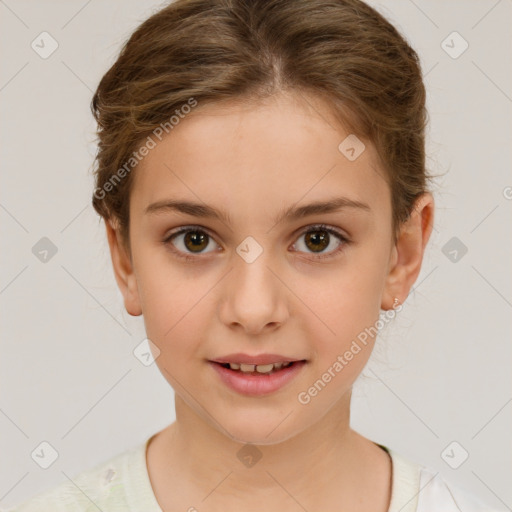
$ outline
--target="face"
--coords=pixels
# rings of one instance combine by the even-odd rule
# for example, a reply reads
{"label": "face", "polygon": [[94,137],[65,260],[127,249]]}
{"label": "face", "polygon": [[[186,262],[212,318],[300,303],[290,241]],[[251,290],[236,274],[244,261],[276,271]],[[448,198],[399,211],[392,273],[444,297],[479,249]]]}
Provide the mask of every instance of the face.
{"label": "face", "polygon": [[[390,191],[377,164],[377,155],[369,141],[361,155],[351,162],[337,147],[349,134],[336,124],[326,105],[310,97],[306,103],[296,96],[278,96],[262,105],[200,106],[180,123],[147,155],[137,168],[130,201],[130,226],[131,262],[124,262],[124,278],[117,276],[129,314],[143,314],[148,337],[158,349],[157,365],[180,399],[202,420],[237,441],[262,444],[278,443],[311,427],[336,405],[348,405],[349,390],[367,362],[375,341],[370,335],[354,349],[354,340],[377,323],[384,302],[390,308],[391,271],[397,260],[397,251],[392,241]],[[212,361],[237,352],[250,355],[273,354],[299,362],[282,387],[258,394],[247,394],[226,384]],[[296,208],[339,200],[337,208],[304,211],[302,216],[284,215]],[[204,208],[172,208],[169,202],[196,203]],[[215,210],[219,216],[204,215]],[[268,379],[265,375],[251,379]]]}

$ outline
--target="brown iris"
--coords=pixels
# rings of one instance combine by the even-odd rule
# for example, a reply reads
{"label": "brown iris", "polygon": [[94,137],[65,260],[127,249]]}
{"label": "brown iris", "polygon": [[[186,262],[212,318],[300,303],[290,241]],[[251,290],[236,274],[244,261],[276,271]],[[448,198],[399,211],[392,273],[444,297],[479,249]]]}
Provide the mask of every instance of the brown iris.
{"label": "brown iris", "polygon": [[[186,247],[193,252],[201,252],[208,244],[208,240],[207,242],[208,235],[199,231],[190,231],[185,234],[184,241]],[[187,241],[191,243],[191,246],[187,245]],[[197,249],[197,251],[194,250]]]}
{"label": "brown iris", "polygon": [[[305,242],[308,247],[315,252],[320,252],[328,246],[329,240],[329,235],[327,231],[323,230],[316,230],[314,231],[310,231],[305,234]],[[309,247],[311,246],[307,243],[312,241],[313,247]],[[319,233],[323,233],[320,236]]]}

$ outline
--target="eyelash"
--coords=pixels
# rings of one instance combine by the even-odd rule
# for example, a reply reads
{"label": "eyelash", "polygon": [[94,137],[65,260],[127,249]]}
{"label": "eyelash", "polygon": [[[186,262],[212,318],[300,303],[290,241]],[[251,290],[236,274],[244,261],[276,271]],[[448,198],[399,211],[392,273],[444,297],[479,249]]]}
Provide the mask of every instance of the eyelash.
{"label": "eyelash", "polygon": [[[350,240],[338,231],[324,224],[318,224],[309,227],[298,235],[300,237],[311,232],[324,231],[338,238],[341,243],[338,248],[325,255],[312,256],[314,260],[319,260],[333,257],[343,250],[346,245],[350,244]],[[213,237],[203,228],[193,225],[180,228],[177,230],[171,233],[163,240],[163,244],[170,248],[171,251],[179,257],[189,261],[193,260],[197,261],[199,255],[190,255],[190,253],[184,253],[174,248],[171,242],[174,238],[181,234],[190,232],[203,233],[213,239]]]}

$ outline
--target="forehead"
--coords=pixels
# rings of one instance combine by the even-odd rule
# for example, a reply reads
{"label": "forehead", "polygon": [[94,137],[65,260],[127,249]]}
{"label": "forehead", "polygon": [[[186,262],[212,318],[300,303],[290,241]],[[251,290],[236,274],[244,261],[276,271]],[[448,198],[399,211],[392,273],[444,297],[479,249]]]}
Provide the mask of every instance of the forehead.
{"label": "forehead", "polygon": [[281,95],[262,102],[197,105],[191,114],[185,115],[142,161],[135,170],[131,208],[141,213],[149,204],[170,198],[177,198],[206,203],[243,215],[267,214],[274,216],[277,209],[300,201],[308,202],[344,194],[357,201],[372,203],[376,209],[389,207],[389,191],[374,146],[367,141],[355,148],[361,154],[354,160],[347,158],[346,148],[359,142],[338,123],[328,105],[314,97],[302,95]]}

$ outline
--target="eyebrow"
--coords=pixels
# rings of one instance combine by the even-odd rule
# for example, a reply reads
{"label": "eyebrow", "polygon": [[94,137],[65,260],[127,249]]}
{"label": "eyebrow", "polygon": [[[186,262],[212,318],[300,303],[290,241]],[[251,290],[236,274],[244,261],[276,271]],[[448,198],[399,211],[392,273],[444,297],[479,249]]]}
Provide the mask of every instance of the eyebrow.
{"label": "eyebrow", "polygon": [[[371,209],[369,205],[363,202],[345,197],[338,197],[324,201],[319,201],[298,207],[292,206],[280,212],[274,220],[276,224],[284,220],[292,221],[316,214],[324,214],[336,212],[344,209],[351,208],[370,213]],[[224,210],[219,210],[205,204],[196,203],[186,200],[167,199],[153,203],[146,207],[145,214],[152,214],[165,213],[171,211],[179,212],[201,218],[212,218],[217,219],[229,224],[230,222],[230,215]]]}

